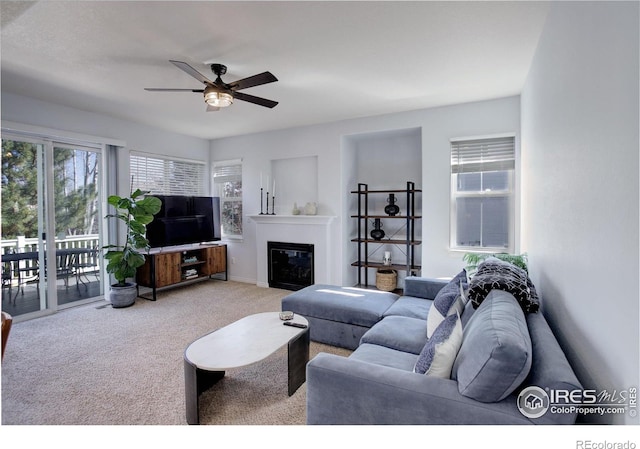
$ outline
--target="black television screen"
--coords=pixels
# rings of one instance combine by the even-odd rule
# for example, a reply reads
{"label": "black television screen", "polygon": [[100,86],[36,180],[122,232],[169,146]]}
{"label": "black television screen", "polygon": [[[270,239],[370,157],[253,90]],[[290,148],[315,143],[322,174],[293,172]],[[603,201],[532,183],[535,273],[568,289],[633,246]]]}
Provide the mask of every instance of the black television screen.
{"label": "black television screen", "polygon": [[186,244],[191,244],[221,240],[219,197],[205,197],[165,195],[153,195],[160,199],[162,203],[161,211],[155,216],[154,221],[147,226],[147,238],[151,247],[161,247]]}

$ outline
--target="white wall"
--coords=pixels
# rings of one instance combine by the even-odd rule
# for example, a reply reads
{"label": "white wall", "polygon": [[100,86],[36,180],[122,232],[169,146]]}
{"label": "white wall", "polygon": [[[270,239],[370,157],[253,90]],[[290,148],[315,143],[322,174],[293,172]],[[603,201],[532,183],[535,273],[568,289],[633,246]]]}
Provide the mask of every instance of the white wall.
{"label": "white wall", "polygon": [[[352,270],[348,242],[351,237],[348,233],[351,218],[347,203],[351,202],[350,191],[356,188],[353,170],[359,170],[356,154],[361,143],[354,136],[379,132],[382,139],[389,137],[389,132],[409,129],[420,130],[419,140],[421,147],[421,179],[415,180],[418,187],[422,187],[422,274],[426,276],[453,276],[464,266],[461,253],[452,253],[448,250],[449,234],[450,138],[514,132],[519,143],[520,115],[519,96],[502,99],[379,116],[215,140],[211,142],[212,160],[243,158],[243,173],[244,241],[230,243],[229,254],[236,261],[229,266],[231,278],[251,282],[256,281],[255,236],[255,224],[246,217],[260,212],[260,174],[275,160],[296,157],[317,157],[319,214],[338,216],[331,229],[335,262],[329,278],[335,284],[350,285],[351,277],[348,270]],[[385,157],[367,161],[367,170],[385,170],[387,165]],[[403,183],[407,180],[404,176],[399,176]]]}
{"label": "white wall", "polygon": [[113,139],[126,142],[127,148],[121,154],[126,162],[120,166],[119,185],[120,193],[128,193],[129,185],[129,180],[128,150],[134,150],[165,155],[172,155],[182,158],[203,161],[209,164],[209,141],[189,136],[182,135],[100,114],[92,113],[45,102],[14,94],[2,92],[1,105],[1,112],[2,120],[93,136]]}
{"label": "white wall", "polygon": [[[529,253],[531,274],[543,298],[545,313],[579,377],[587,388],[620,390],[639,385],[639,269],[638,98],[639,10],[637,2],[620,3],[604,2],[582,3],[553,3],[522,96],[523,228],[523,249]],[[591,416],[587,421],[623,423],[639,423],[636,416]]]}

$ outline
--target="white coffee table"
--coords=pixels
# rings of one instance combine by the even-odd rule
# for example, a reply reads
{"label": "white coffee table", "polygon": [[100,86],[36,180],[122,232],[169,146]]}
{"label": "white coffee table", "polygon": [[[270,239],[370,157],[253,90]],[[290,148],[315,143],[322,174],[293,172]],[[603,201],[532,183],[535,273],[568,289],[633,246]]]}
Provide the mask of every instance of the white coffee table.
{"label": "white coffee table", "polygon": [[294,316],[293,322],[307,325],[306,329],[283,325],[284,321],[279,319],[279,312],[267,312],[248,316],[197,339],[186,348],[184,355],[186,414],[188,424],[199,424],[199,395],[225,376],[225,370],[249,365],[264,359],[275,352],[286,344],[288,345],[288,393],[290,397],[306,381],[306,365],[309,360],[309,331],[307,319],[299,315]]}

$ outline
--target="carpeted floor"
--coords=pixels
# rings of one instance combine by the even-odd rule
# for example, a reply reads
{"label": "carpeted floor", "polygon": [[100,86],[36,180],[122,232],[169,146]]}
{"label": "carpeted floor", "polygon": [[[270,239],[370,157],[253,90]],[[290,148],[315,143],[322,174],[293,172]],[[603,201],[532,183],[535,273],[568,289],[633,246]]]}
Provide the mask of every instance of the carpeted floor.
{"label": "carpeted floor", "polygon": [[[186,425],[184,395],[183,353],[187,345],[201,336],[250,314],[268,311],[280,311],[280,299],[291,292],[285,290],[261,288],[239,282],[209,281],[159,292],[156,303],[139,298],[134,306],[124,309],[114,309],[102,302],[77,307],[50,316],[13,325],[2,365],[2,424],[48,425]],[[305,423],[306,384],[291,397],[287,395],[286,347],[266,359],[247,367],[227,371],[225,378],[201,396],[201,424],[270,425],[297,425]],[[323,351],[347,356],[350,351],[312,342],[310,358]]]}

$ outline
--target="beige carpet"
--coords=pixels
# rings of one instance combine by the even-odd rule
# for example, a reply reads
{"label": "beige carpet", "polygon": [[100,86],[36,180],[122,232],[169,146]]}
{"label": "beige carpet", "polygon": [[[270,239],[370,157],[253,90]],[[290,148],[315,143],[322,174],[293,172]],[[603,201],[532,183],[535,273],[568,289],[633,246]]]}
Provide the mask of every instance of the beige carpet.
{"label": "beige carpet", "polygon": [[[14,324],[2,364],[2,424],[48,425],[185,425],[183,351],[188,344],[203,335],[249,314],[280,310],[280,299],[292,292],[276,289],[266,289],[238,282],[208,281],[158,292],[158,300],[154,302],[139,298],[134,306],[124,309],[114,309],[102,302],[77,307],[46,317]],[[286,347],[268,358],[250,366],[227,371],[225,378],[201,396],[201,424],[270,425],[299,425],[305,423],[306,384],[291,397],[287,395]],[[348,356],[349,351],[312,342],[310,358],[323,351]]]}

